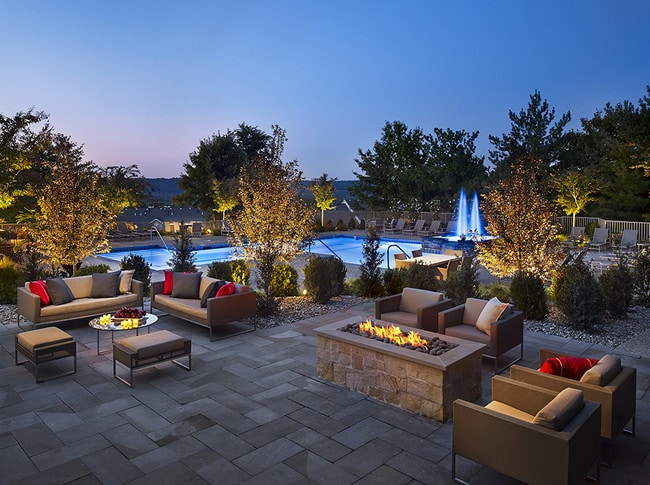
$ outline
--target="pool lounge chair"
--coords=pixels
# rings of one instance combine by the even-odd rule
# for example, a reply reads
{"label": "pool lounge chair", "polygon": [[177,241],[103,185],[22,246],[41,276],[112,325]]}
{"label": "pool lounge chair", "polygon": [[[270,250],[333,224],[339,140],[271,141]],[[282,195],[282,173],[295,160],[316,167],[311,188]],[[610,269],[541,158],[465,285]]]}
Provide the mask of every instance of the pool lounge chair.
{"label": "pool lounge chair", "polygon": [[638,230],[632,229],[628,229],[623,231],[621,241],[618,245],[614,245],[615,248],[621,250],[626,250],[635,249],[636,247],[638,235]]}
{"label": "pool lounge chair", "polygon": [[426,221],[422,219],[418,219],[413,227],[414,228],[404,229],[403,228],[402,233],[406,235],[415,235],[419,233],[423,228]]}
{"label": "pool lounge chair", "polygon": [[583,240],[585,231],[585,227],[579,226],[574,226],[571,231],[569,238],[565,241],[562,242],[563,245],[574,246]]}
{"label": "pool lounge chair", "polygon": [[423,228],[423,229],[418,232],[418,235],[423,236],[428,236],[439,233],[439,229],[441,224],[441,220],[432,220],[428,228],[424,227]]}
{"label": "pool lounge chair", "polygon": [[445,233],[455,233],[456,231],[457,225],[457,221],[455,220],[450,220],[447,224]]}
{"label": "pool lounge chair", "polygon": [[386,229],[385,230],[386,233],[400,233],[403,231],[406,221],[405,219],[399,219],[395,225],[396,226]]}
{"label": "pool lounge chair", "polygon": [[600,253],[602,247],[607,247],[609,236],[609,228],[596,228],[594,232],[593,237],[589,244],[589,248],[597,248]]}

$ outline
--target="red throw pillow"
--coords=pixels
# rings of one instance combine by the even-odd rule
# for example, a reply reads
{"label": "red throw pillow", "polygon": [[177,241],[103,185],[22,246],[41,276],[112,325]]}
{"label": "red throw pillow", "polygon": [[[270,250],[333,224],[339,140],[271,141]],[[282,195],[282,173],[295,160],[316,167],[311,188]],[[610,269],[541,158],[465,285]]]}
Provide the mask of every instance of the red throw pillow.
{"label": "red throw pillow", "polygon": [[52,302],[47,291],[46,284],[44,280],[39,280],[37,281],[29,282],[29,289],[33,294],[37,294],[40,298],[41,302],[40,306],[43,307],[48,305]]}
{"label": "red throw pillow", "polygon": [[163,290],[162,294],[165,295],[170,295],[172,294],[173,286],[173,272],[165,269],[164,274],[164,279]]}
{"label": "red throw pillow", "polygon": [[234,283],[230,282],[221,287],[218,291],[216,295],[216,297],[225,296],[231,295],[235,293],[235,287]]}
{"label": "red throw pillow", "polygon": [[598,360],[594,359],[575,357],[561,357],[548,358],[539,370],[543,372],[568,378],[576,380],[580,380],[584,373],[596,364]]}

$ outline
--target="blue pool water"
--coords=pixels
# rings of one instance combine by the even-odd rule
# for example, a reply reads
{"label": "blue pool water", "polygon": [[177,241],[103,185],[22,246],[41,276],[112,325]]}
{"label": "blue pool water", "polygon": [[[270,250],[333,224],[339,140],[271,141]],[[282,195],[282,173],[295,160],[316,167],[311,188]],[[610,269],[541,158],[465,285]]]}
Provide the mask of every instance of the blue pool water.
{"label": "blue pool water", "polygon": [[[366,239],[362,237],[336,236],[317,240],[306,251],[316,254],[327,255],[332,255],[332,251],[346,263],[361,265],[363,259],[362,246]],[[167,264],[174,253],[161,247],[126,248],[122,248],[97,256],[119,262],[128,254],[136,254],[142,256],[151,266],[152,270],[165,270],[171,267]],[[196,266],[203,266],[215,261],[223,261],[235,259],[241,257],[232,247],[226,246],[217,247],[201,248],[194,251]],[[409,254],[413,250],[422,248],[422,243],[415,241],[409,241],[390,239],[381,239],[379,251],[385,255],[390,245],[399,245],[390,247],[390,256],[403,250]],[[386,260],[385,256],[381,267],[386,268]]]}

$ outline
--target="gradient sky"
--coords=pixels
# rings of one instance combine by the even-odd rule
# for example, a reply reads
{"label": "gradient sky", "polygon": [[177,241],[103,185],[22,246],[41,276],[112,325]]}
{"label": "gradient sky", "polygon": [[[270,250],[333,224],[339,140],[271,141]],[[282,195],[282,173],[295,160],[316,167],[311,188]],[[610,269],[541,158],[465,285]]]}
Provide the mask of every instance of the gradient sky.
{"label": "gradient sky", "polygon": [[650,81],[650,1],[646,0],[473,0],[248,0],[127,0],[0,0],[0,113],[9,116],[32,107],[49,113],[52,126],[84,146],[86,157],[101,166],[137,164],[145,177],[177,177],[201,140],[246,123],[270,133],[273,123],[286,129],[285,160],[297,159],[306,179],[326,173],[341,180],[353,179],[358,149],[371,149],[386,122],[398,120],[431,134],[434,127],[480,132],[476,154],[488,156],[488,134],[500,136],[511,129],[507,111],[526,109],[530,95],[537,89],[559,115],[571,111],[573,129],[609,102],[639,101]]}

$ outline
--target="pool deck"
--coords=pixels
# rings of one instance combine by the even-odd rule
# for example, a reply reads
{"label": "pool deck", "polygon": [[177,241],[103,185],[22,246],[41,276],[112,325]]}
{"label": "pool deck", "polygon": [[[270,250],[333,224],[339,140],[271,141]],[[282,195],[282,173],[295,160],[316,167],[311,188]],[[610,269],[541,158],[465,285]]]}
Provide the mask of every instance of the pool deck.
{"label": "pool deck", "polygon": [[[111,355],[96,355],[95,330],[81,324],[65,329],[77,339],[78,369],[76,374],[36,385],[28,368],[14,365],[14,336],[19,330],[14,321],[0,325],[0,471],[3,483],[145,484],[156,483],[228,484],[311,483],[342,484],[450,484],[452,420],[443,424],[409,413],[317,377],[315,327],[372,312],[372,302],[337,313],[310,318],[290,325],[257,331],[211,343],[204,329],[170,316],[161,316],[154,330],[167,329],[192,340],[193,364],[190,372],[167,362],[135,372],[135,388],[130,389],[112,376]],[[638,371],[636,436],[621,435],[615,439],[613,468],[601,468],[602,484],[647,484],[650,471],[650,359],[622,353],[622,364],[635,367]],[[596,358],[613,350],[553,336],[526,332],[523,366],[536,367],[539,348],[545,347]],[[513,484],[518,482],[461,457],[457,463],[459,475],[474,484]],[[482,370],[483,404],[490,400],[492,367],[486,360]]]}

